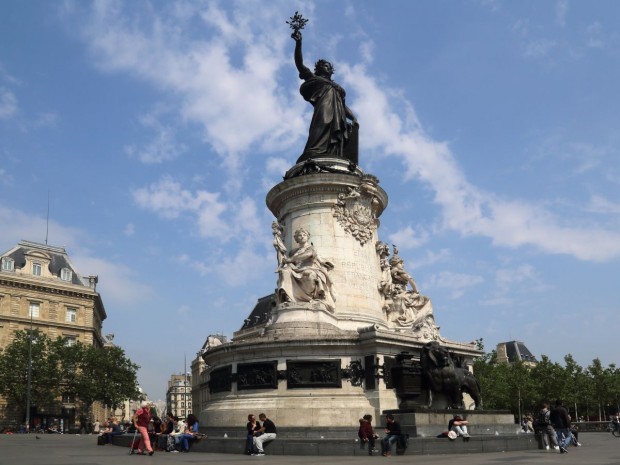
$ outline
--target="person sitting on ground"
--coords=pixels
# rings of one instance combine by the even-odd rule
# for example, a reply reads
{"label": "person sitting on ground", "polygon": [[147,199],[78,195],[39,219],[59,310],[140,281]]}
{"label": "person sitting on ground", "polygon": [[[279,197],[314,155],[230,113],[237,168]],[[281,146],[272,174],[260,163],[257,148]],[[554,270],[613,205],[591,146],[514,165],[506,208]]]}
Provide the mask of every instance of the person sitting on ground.
{"label": "person sitting on ground", "polygon": [[385,431],[386,435],[382,438],[381,443],[382,451],[382,455],[387,457],[391,456],[391,450],[392,444],[398,441],[402,433],[400,423],[395,420],[393,414],[387,414],[386,417],[386,427]]}
{"label": "person sitting on ground", "polygon": [[368,443],[368,454],[372,456],[374,452],[378,452],[375,447],[375,441],[378,437],[378,435],[374,433],[374,431],[371,424],[372,420],[372,415],[366,414],[360,421],[360,427],[358,433],[358,435],[362,443]]}
{"label": "person sitting on ground", "polygon": [[254,448],[256,451],[256,455],[260,456],[265,455],[263,445],[264,443],[272,441],[276,439],[277,433],[276,427],[272,420],[267,418],[266,414],[262,413],[259,416],[260,421],[262,421],[263,425],[260,429],[258,429],[253,441]]}
{"label": "person sitting on ground", "polygon": [[468,429],[467,430],[468,421],[464,419],[459,415],[455,415],[448,423],[448,430],[455,432],[457,436],[461,436],[464,438],[469,438]]}
{"label": "person sitting on ground", "polygon": [[254,436],[261,434],[257,432],[262,428],[260,422],[256,420],[256,416],[253,414],[248,414],[248,422],[246,426],[247,430],[246,443],[246,455],[250,455],[257,452],[254,448]]}

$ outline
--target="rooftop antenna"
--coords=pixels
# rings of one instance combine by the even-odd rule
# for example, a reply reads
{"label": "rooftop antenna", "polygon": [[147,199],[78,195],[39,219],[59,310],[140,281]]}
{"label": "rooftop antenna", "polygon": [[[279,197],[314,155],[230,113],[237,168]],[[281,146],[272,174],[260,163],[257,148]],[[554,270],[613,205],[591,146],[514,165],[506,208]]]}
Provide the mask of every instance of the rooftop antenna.
{"label": "rooftop antenna", "polygon": [[50,206],[50,192],[48,188],[48,196],[47,211],[46,230],[45,244],[48,245],[49,222]]}

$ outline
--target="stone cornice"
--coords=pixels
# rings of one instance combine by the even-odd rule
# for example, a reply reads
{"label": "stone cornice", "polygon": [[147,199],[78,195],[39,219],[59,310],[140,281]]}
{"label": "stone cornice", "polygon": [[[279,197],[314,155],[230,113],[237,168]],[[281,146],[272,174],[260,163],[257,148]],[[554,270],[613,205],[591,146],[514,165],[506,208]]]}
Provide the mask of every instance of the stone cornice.
{"label": "stone cornice", "polygon": [[0,286],[4,285],[4,286],[21,289],[46,293],[87,299],[91,300],[95,300],[99,295],[91,290],[84,292],[56,286],[50,284],[38,283],[16,279],[8,279],[4,276],[0,276]]}
{"label": "stone cornice", "polygon": [[[286,180],[273,187],[268,193],[266,199],[266,203],[268,207],[276,217],[279,217],[281,207],[293,198],[309,194],[335,193],[331,207],[334,203],[338,193],[347,193],[349,187],[359,187],[365,180],[365,178],[352,177],[347,175],[328,173],[318,173]],[[377,218],[381,214],[386,207],[388,202],[388,197],[386,192],[378,186],[375,186],[378,203]]]}

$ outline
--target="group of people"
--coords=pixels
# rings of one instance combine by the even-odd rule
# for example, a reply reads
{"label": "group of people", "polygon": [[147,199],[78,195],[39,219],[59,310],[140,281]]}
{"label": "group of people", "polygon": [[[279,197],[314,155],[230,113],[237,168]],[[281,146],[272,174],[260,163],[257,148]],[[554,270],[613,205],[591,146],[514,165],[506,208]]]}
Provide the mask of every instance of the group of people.
{"label": "group of people", "polygon": [[[401,449],[406,447],[405,436],[402,431],[401,425],[392,414],[387,414],[386,419],[385,435],[381,440],[381,451],[383,456],[387,457],[391,456],[391,450],[394,443],[400,442]],[[360,425],[358,435],[362,444],[368,444],[368,454],[371,455],[378,452],[375,446],[377,440],[380,436],[374,432],[372,425],[372,415],[366,414],[359,421]]]}
{"label": "group of people", "polygon": [[253,413],[248,415],[246,446],[246,455],[260,456],[264,455],[264,443],[275,440],[277,436],[277,429],[273,421],[268,418],[265,413],[261,413],[258,421]]}
{"label": "group of people", "polygon": [[582,445],[578,442],[576,429],[571,427],[571,418],[566,409],[562,404],[562,400],[558,399],[555,404],[555,408],[549,409],[549,403],[543,403],[536,419],[533,423],[533,429],[541,434],[544,447],[547,451],[552,447],[562,453],[568,453],[568,446],[572,443],[576,446]]}
{"label": "group of people", "polygon": [[[392,414],[386,414],[386,422],[385,435],[381,440],[381,450],[382,456],[389,457],[392,455],[392,446],[397,442],[397,448],[404,449],[407,447],[407,435],[403,432],[400,424]],[[362,445],[368,444],[368,454],[372,455],[379,452],[375,447],[376,440],[379,439],[379,435],[374,432],[372,425],[372,415],[366,414],[359,421],[360,425],[358,435],[361,441]],[[448,431],[445,435],[453,439],[460,436],[467,440],[470,436],[467,429],[468,421],[460,416],[456,414],[448,423]]]}
{"label": "group of people", "polygon": [[[180,452],[189,452],[191,442],[203,439],[207,436],[200,433],[198,419],[191,412],[184,421],[168,412],[165,422],[156,417],[151,415],[151,404],[144,400],[134,414],[132,420],[135,433],[140,438],[131,446],[131,452],[140,455],[154,455],[153,443],[159,451]],[[104,444],[111,444],[114,436],[123,434],[120,423],[112,416],[103,426],[98,435],[104,437]]]}

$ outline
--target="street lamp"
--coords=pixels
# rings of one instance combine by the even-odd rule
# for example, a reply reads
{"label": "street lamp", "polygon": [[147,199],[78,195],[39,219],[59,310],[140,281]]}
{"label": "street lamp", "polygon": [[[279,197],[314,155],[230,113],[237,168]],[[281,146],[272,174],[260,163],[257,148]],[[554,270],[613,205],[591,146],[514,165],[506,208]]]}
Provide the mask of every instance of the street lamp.
{"label": "street lamp", "polygon": [[29,342],[28,363],[27,381],[26,404],[26,432],[29,433],[30,423],[30,415],[31,393],[32,369],[32,343],[33,321],[33,312],[31,307],[30,310],[30,329],[28,337]]}

